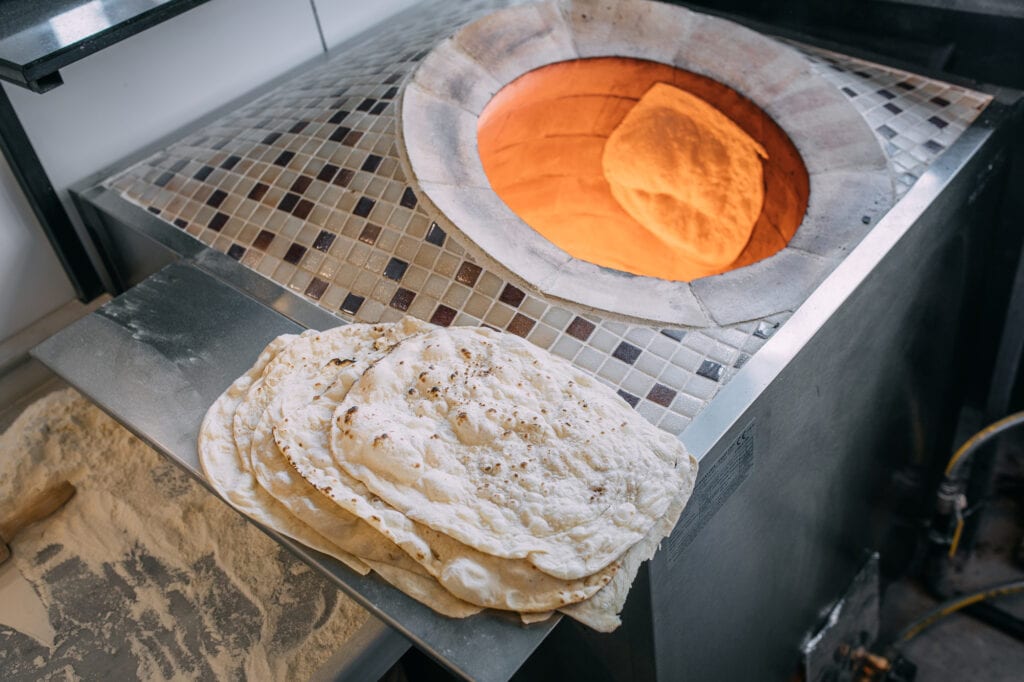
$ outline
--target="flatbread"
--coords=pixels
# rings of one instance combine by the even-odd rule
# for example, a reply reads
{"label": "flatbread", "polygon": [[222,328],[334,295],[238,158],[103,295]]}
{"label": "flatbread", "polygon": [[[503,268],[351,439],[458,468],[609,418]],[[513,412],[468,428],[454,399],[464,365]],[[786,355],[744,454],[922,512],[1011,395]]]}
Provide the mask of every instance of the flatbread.
{"label": "flatbread", "polygon": [[378,325],[355,324],[319,332],[307,332],[277,354],[250,388],[246,401],[235,411],[236,443],[239,425],[245,431],[250,420],[265,406],[256,427],[246,439],[250,443],[249,460],[259,485],[296,517],[335,545],[358,557],[386,581],[420,602],[447,616],[461,618],[480,612],[481,607],[462,601],[441,587],[440,583],[403,551],[363,521],[341,509],[304,480],[287,464],[272,438],[272,426],[285,404],[306,403],[313,401],[358,358],[370,360],[381,356],[396,343],[409,335],[432,329],[431,325],[407,318],[402,323]]}
{"label": "flatbread", "polygon": [[454,618],[463,618],[474,615],[482,611],[481,607],[475,606],[459,599],[442,588],[436,579],[421,571],[409,571],[389,563],[368,561],[372,570],[388,583],[392,585],[408,596],[443,615]]}
{"label": "flatbread", "polygon": [[766,150],[728,117],[701,98],[665,83],[654,84],[607,138],[601,164],[612,194],[626,212],[669,247],[684,255],[691,262],[705,266],[708,275],[732,264],[746,247],[764,204],[763,158],[767,158]]}
{"label": "flatbread", "polygon": [[[229,387],[209,410],[200,432],[200,460],[211,483],[231,504],[257,521],[326,554],[337,557],[361,573],[373,570],[389,583],[443,615],[465,618],[486,607],[517,611],[526,625],[546,619],[557,609],[601,632],[612,631],[619,623],[618,616],[640,564],[653,555],[661,539],[670,533],[691,490],[697,464],[683,452],[657,452],[668,444],[648,433],[628,436],[642,444],[641,466],[658,468],[652,457],[675,458],[672,469],[680,484],[663,515],[652,522],[640,541],[599,571],[576,578],[560,578],[537,568],[551,553],[535,551],[522,558],[496,557],[410,518],[356,478],[331,451],[331,440],[354,421],[347,405],[354,385],[387,392],[377,376],[399,377],[409,360],[443,351],[434,344],[416,345],[431,335],[448,338],[466,362],[464,388],[478,403],[501,396],[480,394],[480,381],[497,374],[495,381],[507,382],[509,370],[525,376],[530,387],[515,386],[517,410],[538,395],[548,398],[551,386],[521,370],[540,367],[536,372],[557,374],[563,401],[537,403],[558,406],[580,400],[597,414],[603,414],[602,401],[615,395],[593,396],[590,378],[543,365],[544,353],[514,337],[484,330],[442,330],[409,318],[395,325],[352,325],[334,330],[279,337],[270,344],[253,367]],[[601,470],[619,479],[624,474],[594,455],[573,462],[579,450],[578,437],[560,432],[555,447],[565,449],[563,466],[568,477],[586,476],[587,464],[602,463]],[[454,410],[436,411],[438,433],[447,428],[459,437],[449,444],[457,451],[469,435],[479,437],[479,429],[459,418],[457,399]],[[578,531],[591,528],[584,523],[540,537],[546,542],[558,541],[578,550],[588,540]],[[654,513],[658,491],[644,490],[633,481],[637,514]],[[628,432],[634,419],[679,446],[676,440],[654,429],[628,408],[615,402]],[[568,410],[547,426],[562,429],[574,413]],[[437,359],[421,357],[429,381],[438,364]],[[633,527],[621,514],[613,517],[612,532],[622,534],[617,524]],[[496,347],[490,363],[473,343]],[[503,440],[491,443],[493,457],[505,457]],[[391,427],[401,430],[410,415],[399,412]],[[462,350],[477,354],[475,377]],[[439,397],[431,385],[423,391],[435,405]],[[545,430],[527,425],[527,437]],[[444,389],[457,395],[458,380]],[[443,369],[459,369],[459,359]],[[249,457],[237,447],[242,442]]]}
{"label": "flatbread", "polygon": [[[501,559],[477,551],[431,529],[412,522],[369,493],[362,484],[339,469],[330,455],[328,434],[334,410],[360,375],[377,358],[353,352],[343,354],[358,359],[339,373],[334,385],[314,400],[294,399],[291,404],[302,406],[290,412],[282,412],[274,433],[279,448],[302,476],[338,504],[338,512],[357,514],[403,549],[454,595],[468,602],[484,607],[525,612],[544,612],[585,599],[597,592],[613,578],[619,567],[615,564],[582,579],[563,580],[544,574],[526,561]],[[260,446],[252,449],[254,465],[266,467],[264,484],[272,487],[282,500],[293,495],[284,484],[289,473],[279,471],[278,451]],[[305,505],[320,498],[320,493],[314,490],[315,496],[304,496],[301,503]],[[342,545],[364,558],[373,558],[351,545]],[[279,400],[290,390],[283,388]],[[267,415],[276,409],[273,401]]]}
{"label": "flatbread", "polygon": [[292,335],[283,335],[274,339],[263,351],[252,368],[231,384],[209,409],[200,428],[198,443],[199,459],[208,481],[229,504],[259,523],[323,553],[335,557],[362,576],[369,572],[369,567],[357,558],[339,548],[299,520],[260,487],[247,463],[236,447],[231,428],[235,411],[252,384],[276,355],[299,337]]}
{"label": "flatbread", "polygon": [[563,360],[515,336],[478,328],[444,329],[408,339],[363,374],[335,412],[330,444],[338,467],[399,512],[401,518],[416,521],[484,553],[509,559],[524,558],[548,575],[570,581],[599,573],[644,537],[696,475],[696,463],[678,440],[648,423],[611,390]]}
{"label": "flatbread", "polygon": [[[258,482],[267,492],[296,516],[343,549],[363,559],[392,564],[405,571],[414,573],[421,570],[403,551],[359,518],[343,510],[319,492],[289,466],[274,441],[273,428],[290,406],[303,407],[317,400],[341,376],[351,377],[344,382],[349,383],[359,376],[368,363],[380,358],[403,338],[432,329],[432,325],[406,317],[400,324],[353,324],[305,335],[278,354],[267,366],[261,379],[254,383],[247,396],[248,403],[239,407],[235,418],[236,442],[241,430],[246,433],[251,444],[247,455]],[[248,425],[261,412],[253,428]]]}
{"label": "flatbread", "polygon": [[693,491],[694,481],[689,479],[686,486],[672,503],[664,516],[657,521],[644,539],[630,548],[622,558],[620,570],[608,585],[587,601],[567,606],[559,611],[599,632],[612,632],[622,624],[619,617],[641,564],[654,556],[662,540],[670,536],[683,510]]}

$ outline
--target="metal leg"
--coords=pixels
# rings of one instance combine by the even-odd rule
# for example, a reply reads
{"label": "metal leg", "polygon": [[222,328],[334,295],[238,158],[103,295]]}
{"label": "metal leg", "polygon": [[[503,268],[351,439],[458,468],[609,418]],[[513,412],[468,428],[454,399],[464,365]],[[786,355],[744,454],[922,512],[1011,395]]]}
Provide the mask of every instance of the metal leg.
{"label": "metal leg", "polygon": [[29,140],[5,91],[0,86],[0,148],[59,259],[81,301],[88,302],[104,291],[100,278],[84,246]]}

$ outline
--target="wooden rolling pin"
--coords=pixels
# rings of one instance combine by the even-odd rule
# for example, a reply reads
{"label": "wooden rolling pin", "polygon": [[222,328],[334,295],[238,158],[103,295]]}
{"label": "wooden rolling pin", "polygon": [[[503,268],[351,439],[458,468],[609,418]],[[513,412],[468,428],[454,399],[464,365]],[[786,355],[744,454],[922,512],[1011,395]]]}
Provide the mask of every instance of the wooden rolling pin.
{"label": "wooden rolling pin", "polygon": [[34,523],[44,519],[53,514],[67,503],[76,492],[75,488],[69,481],[64,481],[46,489],[24,503],[16,506],[13,512],[4,518],[0,518],[0,563],[5,562],[11,555],[9,544],[21,530]]}

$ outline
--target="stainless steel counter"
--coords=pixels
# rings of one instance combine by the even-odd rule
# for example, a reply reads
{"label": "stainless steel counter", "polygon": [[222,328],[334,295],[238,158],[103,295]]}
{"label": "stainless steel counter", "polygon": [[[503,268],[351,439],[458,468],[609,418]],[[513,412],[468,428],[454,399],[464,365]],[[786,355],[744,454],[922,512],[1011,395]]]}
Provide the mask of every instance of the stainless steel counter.
{"label": "stainless steel counter", "polygon": [[[265,345],[275,336],[311,327],[337,326],[338,319],[251,273],[222,255],[208,252],[197,257],[174,262],[88,316],[67,327],[34,349],[32,354],[145,441],[207,485],[199,463],[196,443],[199,427],[209,405],[236,378],[246,370]],[[491,612],[459,621],[440,616],[374,576],[360,576],[332,558],[306,548],[270,530],[262,529],[318,570],[389,626],[366,635],[353,651],[339,652],[354,665],[392,663],[411,642],[463,677],[484,681],[509,679],[559,620],[524,627],[515,617]],[[274,308],[241,291],[248,282],[257,297],[263,296]]]}

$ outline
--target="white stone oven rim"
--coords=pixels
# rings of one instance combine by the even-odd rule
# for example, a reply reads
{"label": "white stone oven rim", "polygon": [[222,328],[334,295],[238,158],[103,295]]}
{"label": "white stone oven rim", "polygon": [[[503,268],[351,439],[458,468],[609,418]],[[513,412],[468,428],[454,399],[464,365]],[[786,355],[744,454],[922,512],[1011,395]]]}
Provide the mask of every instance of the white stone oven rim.
{"label": "white stone oven rim", "polygon": [[[724,326],[796,309],[894,203],[893,182],[885,155],[867,122],[840,91],[812,71],[810,63],[794,49],[732,22],[649,0],[547,0],[500,9],[464,26],[432,49],[403,88],[399,102],[398,149],[403,166],[428,211],[443,229],[456,235],[477,260],[545,297],[617,317],[684,327]],[[809,174],[810,194],[805,218],[787,247],[770,257],[742,268],[686,283],[623,273],[573,258],[527,225],[493,192],[482,165],[476,144],[477,118],[494,94],[521,75],[549,64],[591,57],[627,57],[662,63],[715,79],[748,97],[784,130],[798,150]]]}

